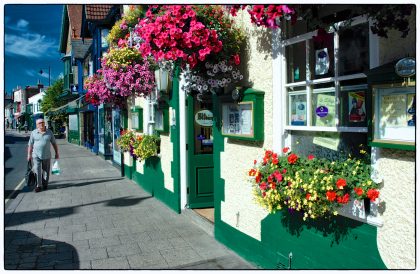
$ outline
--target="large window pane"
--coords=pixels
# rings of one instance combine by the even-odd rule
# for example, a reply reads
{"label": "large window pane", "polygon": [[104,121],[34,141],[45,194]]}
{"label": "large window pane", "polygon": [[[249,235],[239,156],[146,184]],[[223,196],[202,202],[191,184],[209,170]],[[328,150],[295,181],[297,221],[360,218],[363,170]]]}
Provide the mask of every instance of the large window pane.
{"label": "large window pane", "polygon": [[304,81],[306,78],[306,42],[302,42],[293,44],[286,47],[286,51],[287,73],[287,82],[290,83]]}
{"label": "large window pane", "polygon": [[366,23],[349,28],[345,28],[339,31],[339,75],[346,75],[365,72],[364,71],[369,69],[369,31],[368,24]]}

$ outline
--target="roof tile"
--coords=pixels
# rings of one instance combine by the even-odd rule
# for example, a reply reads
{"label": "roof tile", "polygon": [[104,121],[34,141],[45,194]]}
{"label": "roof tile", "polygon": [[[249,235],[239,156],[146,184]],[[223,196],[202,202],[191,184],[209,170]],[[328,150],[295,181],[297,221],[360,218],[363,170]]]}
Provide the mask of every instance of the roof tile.
{"label": "roof tile", "polygon": [[106,18],[110,11],[113,6],[114,5],[100,4],[94,4],[90,5],[86,5],[86,19],[89,20],[102,20]]}

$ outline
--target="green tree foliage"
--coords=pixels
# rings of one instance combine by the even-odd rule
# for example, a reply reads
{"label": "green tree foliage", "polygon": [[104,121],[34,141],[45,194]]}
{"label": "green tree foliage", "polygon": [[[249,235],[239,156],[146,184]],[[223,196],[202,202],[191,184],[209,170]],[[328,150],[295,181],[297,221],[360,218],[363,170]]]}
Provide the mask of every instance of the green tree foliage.
{"label": "green tree foliage", "polygon": [[49,87],[48,88],[45,93],[45,95],[41,104],[41,111],[45,113],[46,113],[51,110],[65,104],[65,101],[63,101],[59,100],[59,96],[64,92],[63,86],[64,82],[62,78],[53,83],[53,85]]}
{"label": "green tree foliage", "polygon": [[[60,100],[59,96],[64,93],[64,80],[61,78],[56,81],[46,90],[45,95],[41,104],[41,111],[45,113],[49,118],[52,121],[57,125],[63,124],[67,119],[67,115],[64,110],[56,112],[51,112],[54,108],[58,108],[67,102],[63,100]],[[54,128],[59,128],[58,125]]]}

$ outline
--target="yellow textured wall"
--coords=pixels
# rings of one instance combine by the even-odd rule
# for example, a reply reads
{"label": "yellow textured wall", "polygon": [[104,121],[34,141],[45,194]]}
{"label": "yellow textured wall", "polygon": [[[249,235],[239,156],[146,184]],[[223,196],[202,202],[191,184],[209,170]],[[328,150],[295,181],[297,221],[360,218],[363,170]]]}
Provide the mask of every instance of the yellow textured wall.
{"label": "yellow textured wall", "polygon": [[260,240],[261,235],[261,220],[267,216],[267,212],[254,202],[252,193],[251,184],[247,180],[247,171],[252,167],[254,159],[257,159],[263,155],[264,148],[271,149],[272,145],[272,82],[271,31],[263,28],[257,28],[251,25],[249,16],[247,12],[241,12],[235,19],[238,25],[242,26],[247,35],[247,45],[241,61],[241,71],[246,73],[242,85],[251,87],[265,92],[264,101],[264,141],[262,145],[257,145],[252,142],[240,141],[236,141],[225,138],[224,143],[224,150],[221,154],[221,176],[225,181],[225,199],[221,205],[221,219],[234,228],[256,239]]}
{"label": "yellow textured wall", "polygon": [[389,269],[414,269],[415,265],[415,153],[388,149],[381,149],[379,159],[377,163],[377,169],[384,182],[383,186],[380,190],[380,197],[383,202],[382,209],[380,209],[381,215],[384,225],[378,229],[378,243],[379,251],[384,262]]}
{"label": "yellow textured wall", "polygon": [[170,140],[170,135],[168,134],[164,134],[166,135],[161,134],[160,136],[161,140],[161,154],[160,156],[161,160],[161,164],[162,170],[164,174],[164,185],[165,189],[170,190],[168,191],[174,192],[174,181],[172,177],[171,170],[171,163],[173,160],[173,145]]}

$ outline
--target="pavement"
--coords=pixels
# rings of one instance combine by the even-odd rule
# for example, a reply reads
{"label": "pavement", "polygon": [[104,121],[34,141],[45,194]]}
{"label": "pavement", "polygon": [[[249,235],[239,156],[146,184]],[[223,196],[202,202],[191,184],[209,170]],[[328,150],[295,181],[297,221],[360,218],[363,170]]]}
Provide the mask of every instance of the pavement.
{"label": "pavement", "polygon": [[60,155],[59,163],[62,171],[61,175],[51,175],[48,190],[37,193],[25,186],[13,201],[5,208],[4,223],[4,266],[5,270],[20,269],[101,269],[115,270],[134,269],[205,269],[209,270],[228,269],[257,269],[254,265],[246,261],[215,239],[212,233],[211,225],[192,212],[178,214],[145,191],[132,180],[122,177],[120,170],[99,156],[82,147],[68,143],[64,140],[58,140]]}

